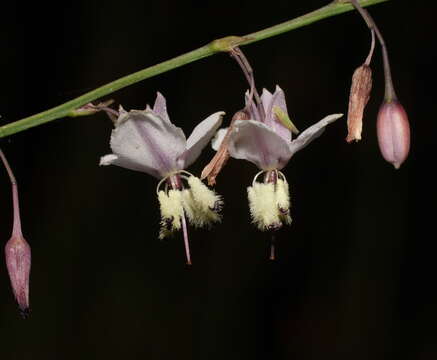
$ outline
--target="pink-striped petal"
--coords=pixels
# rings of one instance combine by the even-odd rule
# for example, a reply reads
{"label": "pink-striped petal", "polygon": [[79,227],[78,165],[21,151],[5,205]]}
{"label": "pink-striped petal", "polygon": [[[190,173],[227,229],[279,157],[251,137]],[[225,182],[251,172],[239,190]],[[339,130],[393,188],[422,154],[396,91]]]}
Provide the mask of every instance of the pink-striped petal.
{"label": "pink-striped petal", "polygon": [[291,142],[290,146],[290,150],[292,154],[293,154],[302,149],[322,134],[326,126],[339,118],[343,116],[343,114],[332,114],[327,116],[315,124],[311,126],[299,135],[296,139]]}
{"label": "pink-striped petal", "polygon": [[228,149],[231,156],[237,159],[244,159],[253,163],[263,170],[280,169],[286,165],[292,154],[289,143],[275,132],[267,125],[258,121],[253,120],[237,121],[235,127],[230,136],[229,145]]}
{"label": "pink-striped petal", "polygon": [[158,178],[165,176],[169,173],[180,169],[177,159],[184,153],[186,146],[186,141],[185,136],[182,130],[171,123],[158,116],[156,116],[154,112],[146,111],[133,110],[121,116],[117,122],[117,126],[113,131],[111,137],[111,147],[113,154],[102,157],[101,161],[101,165],[107,165],[112,164],[133,170],[147,173]]}
{"label": "pink-striped petal", "polygon": [[192,164],[196,160],[200,154],[202,150],[209,142],[214,135],[221,124],[223,116],[226,113],[222,112],[217,112],[211,115],[196,126],[191,134],[187,140],[186,146],[186,150],[182,156],[178,160],[181,168],[185,168]]}

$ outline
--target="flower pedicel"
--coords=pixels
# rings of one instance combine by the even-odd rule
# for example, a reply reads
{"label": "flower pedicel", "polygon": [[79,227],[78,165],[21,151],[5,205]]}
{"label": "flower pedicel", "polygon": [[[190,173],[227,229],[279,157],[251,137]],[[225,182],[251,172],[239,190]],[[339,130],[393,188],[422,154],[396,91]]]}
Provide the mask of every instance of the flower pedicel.
{"label": "flower pedicel", "polygon": [[179,230],[183,231],[187,260],[187,264],[191,264],[186,222],[186,217],[191,224],[197,227],[203,227],[221,220],[219,213],[222,207],[222,200],[215,192],[211,190],[196,177],[184,170],[195,161],[221,124],[223,112],[216,112],[198,124],[187,140],[182,130],[170,122],[166,107],[166,99],[158,92],[153,109],[147,106],[146,110],[132,110],[128,112],[120,108],[120,112],[111,136],[110,145],[113,153],[102,157],[99,165],[115,165],[129,169],[146,173],[160,179],[157,188],[157,192],[161,213],[161,228],[159,237],[164,238]]}

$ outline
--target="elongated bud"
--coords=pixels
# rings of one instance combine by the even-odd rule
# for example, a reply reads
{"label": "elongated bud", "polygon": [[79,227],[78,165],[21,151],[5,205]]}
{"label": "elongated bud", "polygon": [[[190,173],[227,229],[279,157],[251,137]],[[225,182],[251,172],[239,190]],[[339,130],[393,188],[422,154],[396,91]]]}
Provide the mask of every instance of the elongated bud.
{"label": "elongated bud", "polygon": [[380,108],[377,119],[377,136],[380,150],[385,160],[393,164],[397,170],[403,162],[404,162],[408,155],[410,147],[410,129],[407,115],[402,105],[396,100],[391,101],[384,101]]}
{"label": "elongated bud", "polygon": [[12,170],[2,150],[0,148],[0,158],[6,169],[11,182],[12,189],[13,211],[13,219],[12,234],[5,246],[5,255],[6,263],[13,292],[23,317],[27,317],[29,310],[29,281],[31,262],[31,252],[29,244],[27,243],[22,234],[20,214],[18,188],[16,180]]}
{"label": "elongated bud", "polygon": [[346,140],[348,142],[361,140],[362,122],[364,109],[369,99],[372,86],[372,73],[371,69],[368,65],[364,64],[355,70],[352,78],[352,82],[350,92],[349,100],[348,119],[347,117],[348,134]]}
{"label": "elongated bud", "polygon": [[14,295],[23,316],[27,316],[29,307],[29,281],[31,262],[31,252],[30,247],[25,239],[20,235],[13,235],[6,244],[5,249],[5,253],[6,263]]}

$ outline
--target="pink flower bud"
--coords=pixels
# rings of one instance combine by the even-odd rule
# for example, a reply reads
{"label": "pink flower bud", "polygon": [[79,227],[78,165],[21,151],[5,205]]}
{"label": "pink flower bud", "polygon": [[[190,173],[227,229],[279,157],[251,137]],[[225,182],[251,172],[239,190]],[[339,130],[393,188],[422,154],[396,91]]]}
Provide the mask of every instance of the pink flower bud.
{"label": "pink flower bud", "polygon": [[30,247],[24,238],[20,235],[13,235],[5,245],[5,251],[6,263],[13,291],[15,297],[23,316],[26,317],[29,309],[29,279],[31,263],[31,252]]}
{"label": "pink flower bud", "polygon": [[396,169],[398,169],[408,156],[410,145],[410,129],[407,115],[402,105],[396,100],[391,101],[384,101],[380,108],[377,119],[377,134],[380,151],[385,160],[393,164]]}
{"label": "pink flower bud", "polygon": [[24,238],[22,234],[20,214],[19,205],[18,188],[16,180],[12,170],[2,150],[0,148],[0,158],[6,169],[11,182],[12,189],[13,211],[13,218],[12,235],[5,246],[5,253],[6,263],[14,295],[21,311],[22,317],[27,317],[29,309],[29,279],[31,263],[31,252],[30,247]]}

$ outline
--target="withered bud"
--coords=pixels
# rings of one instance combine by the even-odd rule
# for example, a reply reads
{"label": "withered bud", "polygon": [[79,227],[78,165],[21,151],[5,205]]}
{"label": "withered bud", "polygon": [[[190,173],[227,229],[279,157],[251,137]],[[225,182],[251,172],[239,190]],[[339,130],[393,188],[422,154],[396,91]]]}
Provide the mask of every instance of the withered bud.
{"label": "withered bud", "polygon": [[206,165],[202,171],[201,175],[201,179],[207,178],[208,182],[208,185],[213,186],[216,182],[216,178],[222,169],[226,164],[229,157],[229,153],[227,149],[229,140],[229,136],[233,129],[233,124],[238,120],[245,120],[249,119],[248,113],[244,110],[240,110],[235,113],[227,130],[224,136],[219,145],[216,153],[210,162]]}
{"label": "withered bud", "polygon": [[30,247],[25,239],[20,235],[13,235],[5,245],[5,251],[6,263],[14,295],[23,316],[26,317],[28,313],[29,305],[29,279],[31,263],[31,252]]}
{"label": "withered bud", "polygon": [[397,170],[403,162],[404,162],[408,155],[410,147],[410,130],[408,117],[402,105],[397,100],[385,101],[380,108],[377,119],[377,134],[380,151],[385,160],[393,164]]}
{"label": "withered bud", "polygon": [[364,109],[369,99],[372,86],[372,73],[371,69],[368,65],[364,64],[355,70],[352,78],[352,82],[350,92],[349,100],[348,119],[347,117],[348,134],[346,140],[348,142],[361,140],[362,122]]}

